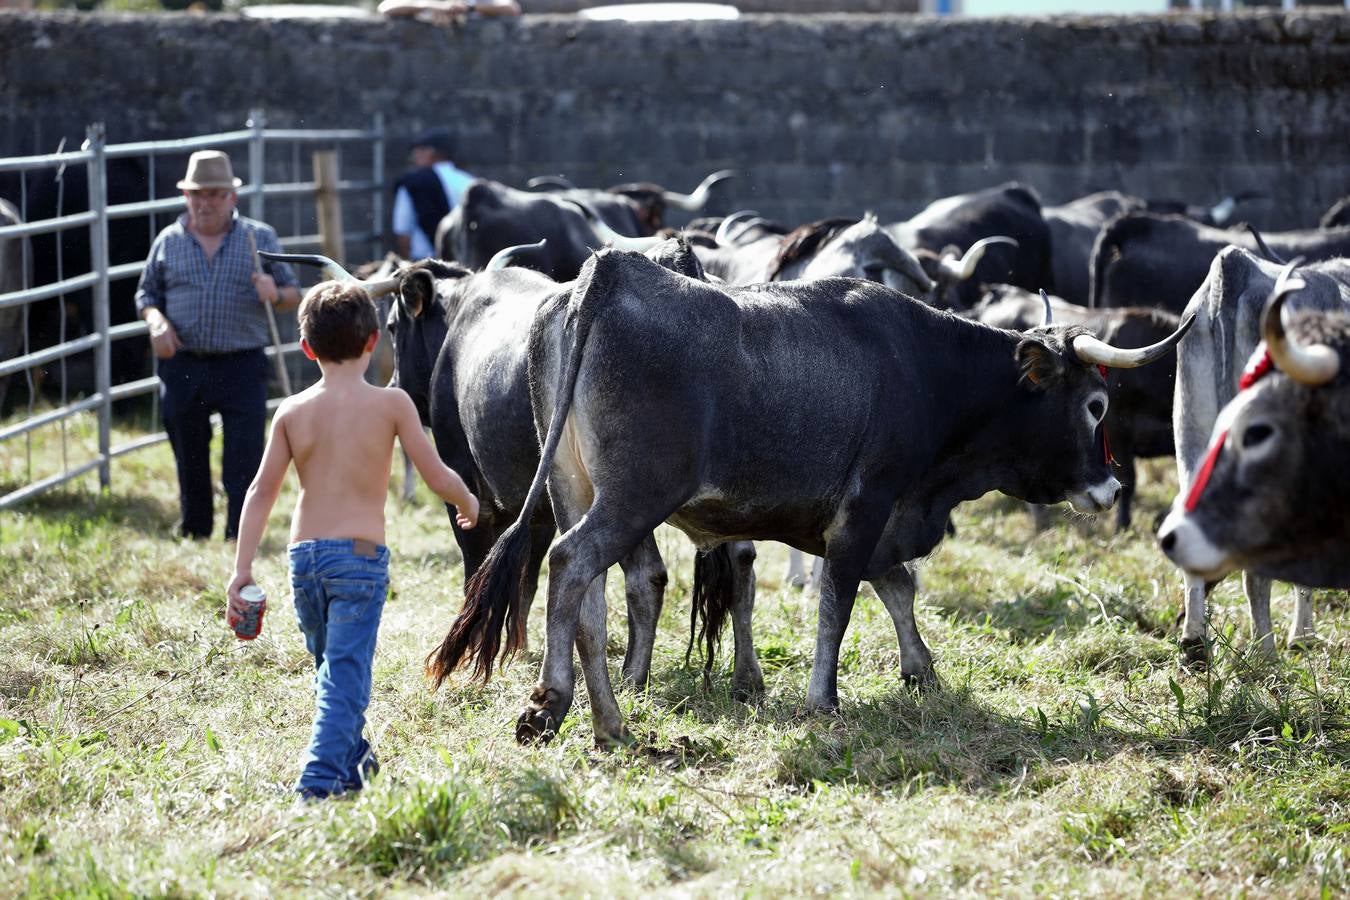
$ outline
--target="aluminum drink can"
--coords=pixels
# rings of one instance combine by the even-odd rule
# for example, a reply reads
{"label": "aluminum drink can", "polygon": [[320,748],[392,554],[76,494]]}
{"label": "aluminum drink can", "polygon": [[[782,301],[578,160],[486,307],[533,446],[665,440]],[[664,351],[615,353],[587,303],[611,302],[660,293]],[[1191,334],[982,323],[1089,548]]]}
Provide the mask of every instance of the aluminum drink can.
{"label": "aluminum drink can", "polygon": [[240,589],[240,597],[245,603],[246,610],[234,625],[234,630],[238,639],[245,640],[254,640],[261,632],[263,614],[265,610],[266,594],[257,584],[250,584]]}

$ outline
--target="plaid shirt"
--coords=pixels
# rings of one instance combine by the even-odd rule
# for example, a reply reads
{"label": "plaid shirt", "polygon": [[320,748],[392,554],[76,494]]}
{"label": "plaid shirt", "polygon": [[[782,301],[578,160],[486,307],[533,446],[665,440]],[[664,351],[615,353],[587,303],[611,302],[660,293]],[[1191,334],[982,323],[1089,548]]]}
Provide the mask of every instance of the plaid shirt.
{"label": "plaid shirt", "polygon": [[[187,213],[161,232],[153,243],[135,295],[138,313],[150,306],[158,307],[171,322],[186,351],[217,353],[259,348],[272,343],[265,310],[250,279],[255,265],[247,234],[251,230],[258,250],[282,251],[275,230],[266,224],[235,214],[232,223],[213,259],[208,261],[200,244],[187,229]],[[288,264],[273,262],[272,273],[278,288],[298,284]]]}

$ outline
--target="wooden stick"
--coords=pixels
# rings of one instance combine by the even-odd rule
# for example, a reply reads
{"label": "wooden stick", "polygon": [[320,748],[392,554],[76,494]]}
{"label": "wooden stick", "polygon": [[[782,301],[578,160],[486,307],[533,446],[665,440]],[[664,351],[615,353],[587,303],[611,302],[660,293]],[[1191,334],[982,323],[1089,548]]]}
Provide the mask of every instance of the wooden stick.
{"label": "wooden stick", "polygon": [[[286,395],[290,396],[292,392],[291,384],[285,362],[278,328],[272,303],[268,301],[263,301],[266,313],[274,351],[274,361],[283,390]],[[256,242],[251,229],[246,229],[250,248],[250,254],[254,265],[255,273],[262,274],[261,260],[257,253]]]}

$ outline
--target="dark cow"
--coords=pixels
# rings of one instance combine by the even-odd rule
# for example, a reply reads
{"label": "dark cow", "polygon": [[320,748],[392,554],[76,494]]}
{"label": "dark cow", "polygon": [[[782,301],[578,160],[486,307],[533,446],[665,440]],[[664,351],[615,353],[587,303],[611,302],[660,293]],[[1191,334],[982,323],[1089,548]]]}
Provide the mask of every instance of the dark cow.
{"label": "dark cow", "polygon": [[[572,290],[533,270],[505,267],[507,252],[524,259],[528,247],[500,252],[485,272],[472,273],[455,264],[430,259],[400,268],[397,274],[398,298],[390,310],[387,325],[394,342],[397,386],[410,395],[425,425],[430,426],[440,457],[463,477],[481,500],[480,518],[474,530],[462,531],[447,508],[469,582],[495,540],[519,514],[539,460],[527,380],[526,339],[537,307]],[[711,599],[711,609],[698,609],[708,636],[705,674],[710,669],[719,620],[730,611],[735,638],[734,695],[744,698],[763,691],[763,680],[749,631],[754,598],[753,544],[724,546],[696,560],[695,600]],[[662,606],[667,571],[650,536],[621,561],[627,586],[629,638],[623,671],[627,682],[638,687],[647,683],[657,620]],[[522,583],[519,615],[524,621],[537,586],[540,566],[556,529],[550,508],[537,507],[530,521],[532,558]],[[649,251],[656,263],[697,279],[703,271],[685,241],[671,240]],[[708,586],[710,567],[722,567],[723,582]],[[287,257],[293,261],[315,261],[314,257]]]}
{"label": "dark cow", "polygon": [[[0,237],[0,295],[17,292],[24,288],[23,261],[26,239],[21,237]],[[22,348],[21,305],[0,306],[0,363],[17,356]],[[17,210],[4,200],[0,200],[0,227],[21,225],[22,220]],[[0,375],[0,416],[4,411],[10,375]]]}
{"label": "dark cow", "polygon": [[[1179,488],[1184,496],[1203,468],[1209,443],[1221,410],[1238,392],[1244,365],[1259,343],[1261,310],[1273,291],[1280,272],[1279,266],[1239,247],[1227,247],[1215,257],[1209,275],[1187,309],[1195,315],[1196,326],[1179,345],[1174,418]],[[1350,302],[1350,264],[1343,260],[1331,260],[1305,265],[1300,271],[1304,287],[1295,297],[1301,309],[1338,310]],[[1186,575],[1182,647],[1189,660],[1205,660],[1205,598],[1208,589],[1203,576]],[[1270,620],[1270,579],[1248,573],[1243,580],[1253,619],[1253,635],[1272,653],[1275,645]],[[1299,588],[1295,593],[1295,615],[1288,639],[1293,645],[1315,638],[1311,591]]]}
{"label": "dark cow", "polygon": [[1054,294],[1074,304],[1087,307],[1090,293],[1089,276],[1092,249],[1098,233],[1105,223],[1124,212],[1145,209],[1145,200],[1115,191],[1103,191],[1079,198],[1064,205],[1044,207],[1043,214],[1051,235],[1051,262],[1053,273]]}
{"label": "dark cow", "polygon": [[1219,414],[1202,476],[1182,493],[1158,536],[1167,555],[1195,579],[1216,580],[1239,569],[1319,587],[1350,588],[1350,486],[1345,463],[1350,446],[1350,317],[1343,311],[1300,310],[1282,319],[1284,300],[1300,283],[1292,278],[1274,290],[1261,321],[1264,344],[1244,388]]}
{"label": "dark cow", "polygon": [[[564,181],[550,183],[558,189],[550,193],[553,197],[579,202],[595,211],[607,226],[620,234],[634,237],[655,235],[665,227],[664,217],[667,205],[689,212],[701,211],[705,207],[713,186],[738,174],[733,170],[720,170],[706,177],[691,194],[681,194],[648,182],[620,184],[604,190],[577,188]],[[530,187],[544,186],[544,179],[531,179]]]}
{"label": "dark cow", "polygon": [[[1260,250],[1256,237],[1247,229],[1222,230],[1201,224],[1185,217],[1142,212],[1127,212],[1108,223],[1099,234],[1092,253],[1090,306],[1101,308],[1136,306],[1156,306],[1179,314],[1205,280],[1217,252],[1232,244],[1254,251]],[[1350,254],[1350,227],[1265,233],[1263,237],[1270,250],[1285,258],[1326,259]]]}
{"label": "dark cow", "polygon": [[[10,201],[30,223],[89,210],[87,168],[81,163],[58,170],[46,169],[20,173],[0,173],[0,196]],[[29,287],[44,285],[91,271],[89,228],[83,226],[31,237]],[[94,329],[92,293],[88,288],[29,305],[30,344],[34,350],[91,333]],[[155,170],[153,193],[150,170],[144,158],[110,158],[106,164],[106,191],[108,204],[122,204],[175,195],[174,181],[183,168],[160,164]],[[108,257],[112,266],[145,261],[154,235],[171,220],[171,214],[163,213],[150,217],[117,218],[108,222]],[[142,378],[150,373],[149,339],[139,336],[118,340],[111,345],[110,363],[113,385]],[[62,376],[70,393],[94,391],[92,352],[68,358],[64,364],[50,364],[51,382],[59,385]],[[109,324],[116,325],[137,321],[134,297],[137,282],[134,277],[114,280],[109,283]]]}
{"label": "dark cow", "polygon": [[[480,269],[498,252],[507,247],[547,240],[544,252],[526,264],[560,282],[574,279],[590,252],[605,243],[586,218],[593,213],[612,230],[625,237],[645,237],[653,233],[642,220],[652,214],[626,195],[576,189],[543,193],[521,191],[490,180],[476,179],[465,189],[456,208],[440,222],[435,240],[438,255],[475,270]],[[711,175],[690,198],[702,204],[712,184],[730,175],[726,171]],[[677,196],[666,192],[665,199]]]}
{"label": "dark cow", "polygon": [[861,219],[830,219],[804,225],[784,236],[770,235],[748,244],[711,249],[699,248],[695,251],[707,272],[730,284],[743,285],[803,278],[836,277],[866,278],[912,294],[927,295],[936,287],[914,257],[902,249],[872,215]]}
{"label": "dark cow", "polygon": [[1270,199],[1263,191],[1247,190],[1229,196],[1210,206],[1199,205],[1178,200],[1153,198],[1143,201],[1145,210],[1155,213],[1184,216],[1201,224],[1221,228],[1226,228],[1237,224],[1237,212],[1240,207],[1254,201]]}
{"label": "dark cow", "polygon": [[[1114,517],[1118,531],[1129,528],[1137,478],[1135,459],[1172,455],[1175,449],[1172,434],[1172,406],[1176,365],[1175,353],[1169,352],[1155,365],[1130,369],[1109,369],[1106,378],[1109,406],[1104,426],[1110,453],[1120,468],[1122,492]],[[1053,321],[1081,326],[1104,342],[1122,348],[1137,348],[1154,344],[1176,331],[1180,323],[1179,317],[1158,309],[1137,307],[1117,310],[1093,310],[1050,297]],[[1044,309],[1042,298],[1011,286],[996,286],[970,313],[971,317],[995,327],[1024,331],[1043,323]]]}
{"label": "dark cow", "polygon": [[900,640],[902,675],[921,682],[933,680],[932,658],[915,625],[913,561],[931,551],[942,537],[953,506],[996,489],[1036,503],[1069,500],[1086,512],[1108,508],[1120,490],[1101,454],[1100,422],[1106,410],[1105,384],[1094,363],[1141,364],[1161,350],[1118,352],[1072,326],[1056,326],[1024,336],[969,322],[866,280],[829,279],[722,288],[673,274],[637,254],[607,250],[588,261],[573,292],[542,305],[531,333],[529,355],[536,428],[545,439],[540,462],[520,519],[497,544],[469,588],[465,607],[429,667],[438,681],[463,662],[496,655],[500,633],[491,629],[506,618],[506,654],[521,640],[514,599],[527,549],[528,525],[546,485],[563,536],[550,553],[547,637],[541,680],[516,730],[521,741],[553,735],[570,707],[574,688],[572,647],[579,649],[598,742],[627,738],[605,665],[605,600],[596,578],[666,520],[704,548],[731,539],[776,539],[826,557],[816,649],[807,700],[813,709],[837,706],[837,655],[860,579],[870,580],[891,614]]}
{"label": "dark cow", "polygon": [[[1037,193],[1027,185],[1011,182],[996,187],[937,200],[909,220],[885,226],[902,247],[918,256],[931,278],[943,285],[933,304],[943,308],[966,309],[979,300],[984,284],[1007,283],[1031,290],[1054,290],[1051,260],[1051,237]],[[1000,236],[1010,238],[1015,242],[990,246],[973,270],[957,281],[952,261],[983,239]]]}

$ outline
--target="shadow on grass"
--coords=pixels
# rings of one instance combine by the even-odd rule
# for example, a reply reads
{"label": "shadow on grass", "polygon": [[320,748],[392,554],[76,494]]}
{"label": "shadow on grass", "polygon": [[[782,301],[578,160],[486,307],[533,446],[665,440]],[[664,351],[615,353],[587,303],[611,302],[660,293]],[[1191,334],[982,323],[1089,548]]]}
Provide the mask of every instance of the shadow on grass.
{"label": "shadow on grass", "polygon": [[[1273,666],[1257,653],[1218,642],[1208,671],[1169,678],[1171,703],[1102,702],[1089,693],[1068,694],[1048,713],[1037,708],[1020,715],[1009,715],[984,705],[966,688],[941,687],[923,691],[901,688],[861,700],[845,700],[838,714],[808,712],[801,694],[771,695],[753,707],[732,701],[725,671],[716,674],[712,691],[703,691],[699,671],[675,665],[654,678],[651,705],[677,709],[706,724],[732,718],[743,728],[760,732],[776,760],[775,779],[784,785],[851,784],[886,790],[941,785],[974,792],[999,791],[1015,783],[1033,791],[1053,785],[1065,762],[1102,762],[1124,752],[1166,757],[1204,752],[1283,770],[1314,755],[1343,764],[1350,761],[1350,718],[1339,696],[1322,688],[1302,668]],[[739,751],[730,747],[719,755],[733,760]]]}
{"label": "shadow on grass", "polygon": [[77,493],[55,491],[34,497],[20,506],[18,512],[41,521],[47,530],[56,532],[58,536],[83,537],[97,528],[116,527],[129,529],[151,536],[175,538],[174,525],[178,517],[176,505],[141,495]]}

